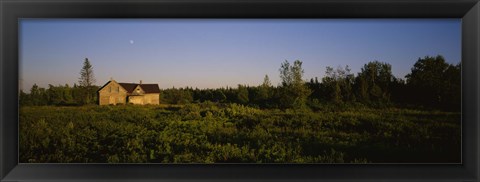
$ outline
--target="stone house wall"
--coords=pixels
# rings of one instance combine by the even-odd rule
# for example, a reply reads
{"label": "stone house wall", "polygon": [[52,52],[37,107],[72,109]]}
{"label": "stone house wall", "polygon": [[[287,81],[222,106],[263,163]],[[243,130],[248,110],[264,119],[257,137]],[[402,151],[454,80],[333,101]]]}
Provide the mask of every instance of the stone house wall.
{"label": "stone house wall", "polygon": [[129,94],[120,84],[113,80],[106,85],[98,91],[99,105],[113,105],[130,103],[134,104],[143,105],[147,104],[158,105],[160,100],[160,93],[145,93],[139,85],[134,90],[132,94]]}
{"label": "stone house wall", "polygon": [[120,104],[124,104],[128,101],[126,101],[127,95],[127,91],[122,88],[119,84],[114,82],[111,82],[101,90],[100,89],[98,97],[99,99],[99,105],[107,105],[114,104],[112,105]]}

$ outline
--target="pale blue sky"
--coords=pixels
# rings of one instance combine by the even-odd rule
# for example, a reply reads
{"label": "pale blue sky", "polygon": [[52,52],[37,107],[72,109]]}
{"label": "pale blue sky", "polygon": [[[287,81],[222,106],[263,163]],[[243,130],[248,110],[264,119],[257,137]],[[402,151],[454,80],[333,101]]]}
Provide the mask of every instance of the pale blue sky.
{"label": "pale blue sky", "polygon": [[274,85],[279,83],[279,68],[284,59],[292,62],[297,59],[303,61],[304,75],[305,80],[315,77],[323,78],[326,66],[335,67],[349,65],[355,75],[366,62],[377,60],[391,64],[395,76],[404,78],[419,57],[443,55],[449,63],[457,63],[461,61],[461,19],[311,19],[307,20],[289,19],[152,19],[22,19],[20,23],[20,70],[21,88],[28,91],[35,82],[40,86],[67,84],[72,85],[78,81],[79,73],[85,58],[90,58],[98,85],[104,85],[111,77],[120,82],[131,82],[158,83],[161,88],[182,87],[214,88],[244,84],[254,86],[262,83],[264,75],[268,74]]}

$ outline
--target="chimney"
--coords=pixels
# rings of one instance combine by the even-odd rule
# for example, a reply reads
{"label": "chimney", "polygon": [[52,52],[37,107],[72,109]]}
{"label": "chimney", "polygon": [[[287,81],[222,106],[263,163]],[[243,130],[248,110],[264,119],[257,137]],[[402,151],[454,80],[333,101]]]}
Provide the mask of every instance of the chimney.
{"label": "chimney", "polygon": [[142,84],[142,80],[140,80],[139,84],[140,82],[140,86]]}

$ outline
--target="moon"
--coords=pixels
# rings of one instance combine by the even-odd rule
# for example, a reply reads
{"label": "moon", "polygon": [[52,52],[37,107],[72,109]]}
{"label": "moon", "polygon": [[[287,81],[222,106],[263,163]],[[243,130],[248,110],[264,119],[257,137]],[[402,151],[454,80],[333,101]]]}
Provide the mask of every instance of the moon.
{"label": "moon", "polygon": [[128,41],[131,43],[129,44],[134,44],[134,41],[132,40]]}

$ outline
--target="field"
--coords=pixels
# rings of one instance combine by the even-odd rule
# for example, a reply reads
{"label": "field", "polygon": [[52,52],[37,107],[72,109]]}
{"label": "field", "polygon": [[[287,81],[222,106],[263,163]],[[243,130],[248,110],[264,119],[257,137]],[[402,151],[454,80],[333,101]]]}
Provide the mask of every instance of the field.
{"label": "field", "polygon": [[361,106],[352,106],[339,109],[321,108],[317,110],[269,109],[259,109],[238,104],[205,102],[196,104],[176,105],[144,106],[123,105],[119,106],[21,106],[19,118],[19,151],[21,163],[207,163],[453,163],[460,163],[461,139],[461,114],[456,112],[425,111],[390,107],[378,109]]}

